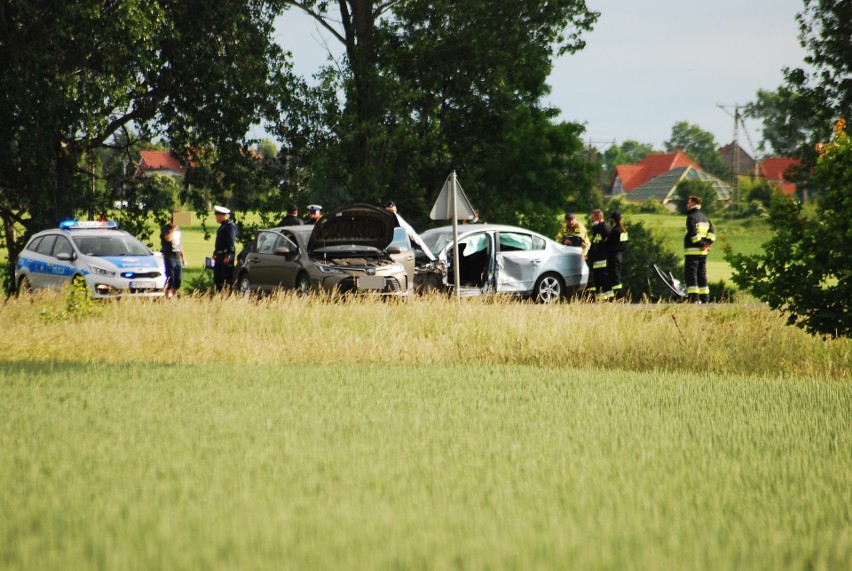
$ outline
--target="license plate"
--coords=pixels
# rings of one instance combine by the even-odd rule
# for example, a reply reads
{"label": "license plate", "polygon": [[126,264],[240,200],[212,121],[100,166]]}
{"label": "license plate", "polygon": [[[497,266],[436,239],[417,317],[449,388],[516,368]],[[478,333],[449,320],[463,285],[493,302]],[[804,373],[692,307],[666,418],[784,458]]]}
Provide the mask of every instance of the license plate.
{"label": "license plate", "polygon": [[131,289],[156,289],[156,282],[153,280],[137,280],[135,281],[131,281],[129,285]]}
{"label": "license plate", "polygon": [[368,290],[383,290],[385,286],[385,278],[381,276],[365,276],[358,278],[358,288]]}

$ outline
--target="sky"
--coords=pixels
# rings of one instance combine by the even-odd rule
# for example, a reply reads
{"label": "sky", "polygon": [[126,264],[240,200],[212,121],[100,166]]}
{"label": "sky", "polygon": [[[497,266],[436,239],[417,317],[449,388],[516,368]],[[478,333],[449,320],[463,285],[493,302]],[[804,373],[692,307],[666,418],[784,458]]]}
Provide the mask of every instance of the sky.
{"label": "sky", "polygon": [[[720,146],[732,141],[734,132],[733,107],[754,101],[758,89],[775,90],[783,81],[782,68],[801,66],[805,53],[798,42],[798,27],[794,16],[802,9],[802,0],[587,0],[587,7],[602,14],[592,32],[585,34],[586,46],[582,51],[557,58],[549,82],[551,92],[545,103],[560,110],[559,120],[585,124],[584,140],[602,150],[631,139],[661,149],[674,124],[683,120],[713,134]],[[329,34],[300,12],[292,9],[280,16],[276,26],[276,40],[294,55],[295,72],[308,78],[326,62],[329,54],[339,55],[342,49]],[[740,144],[751,153],[749,138],[756,147],[760,139],[760,122],[746,121],[746,134],[740,129]]]}

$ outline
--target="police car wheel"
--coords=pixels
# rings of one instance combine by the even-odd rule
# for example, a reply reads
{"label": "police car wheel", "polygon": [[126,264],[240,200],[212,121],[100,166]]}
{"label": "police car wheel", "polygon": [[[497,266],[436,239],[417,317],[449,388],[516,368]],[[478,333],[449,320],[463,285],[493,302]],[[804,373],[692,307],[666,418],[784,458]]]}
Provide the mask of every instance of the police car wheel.
{"label": "police car wheel", "polygon": [[78,274],[74,276],[71,282],[72,289],[79,290],[86,289],[87,285],[84,277]]}
{"label": "police car wheel", "polygon": [[563,296],[564,286],[561,277],[553,273],[549,273],[543,275],[537,280],[533,291],[533,295],[536,302],[545,304],[557,302],[561,300]]}
{"label": "police car wheel", "polygon": [[32,291],[31,282],[27,276],[22,276],[18,282],[17,291],[18,295],[29,295]]}
{"label": "police car wheel", "polygon": [[296,291],[297,295],[301,296],[305,296],[309,294],[311,285],[308,276],[304,274],[300,274],[297,278],[296,283]]}

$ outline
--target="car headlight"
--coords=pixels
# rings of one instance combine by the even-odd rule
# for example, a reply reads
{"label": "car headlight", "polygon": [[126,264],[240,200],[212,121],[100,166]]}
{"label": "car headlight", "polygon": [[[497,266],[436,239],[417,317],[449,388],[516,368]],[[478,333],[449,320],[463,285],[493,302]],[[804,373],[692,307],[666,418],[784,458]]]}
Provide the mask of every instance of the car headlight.
{"label": "car headlight", "polygon": [[99,276],[108,277],[114,277],[116,272],[112,270],[105,269],[95,265],[90,264],[89,267],[93,273]]}
{"label": "car headlight", "polygon": [[332,266],[328,265],[320,264],[316,264],[316,268],[321,272],[327,274],[331,274],[344,273],[340,270]]}

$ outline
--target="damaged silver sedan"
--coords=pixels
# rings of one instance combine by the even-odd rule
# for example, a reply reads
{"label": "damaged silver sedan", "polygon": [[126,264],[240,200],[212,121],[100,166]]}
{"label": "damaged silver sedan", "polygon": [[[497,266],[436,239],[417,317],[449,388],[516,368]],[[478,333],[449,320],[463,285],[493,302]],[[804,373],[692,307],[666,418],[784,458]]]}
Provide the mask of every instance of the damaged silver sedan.
{"label": "damaged silver sedan", "polygon": [[458,227],[459,260],[457,265],[453,259],[453,227],[449,226],[428,230],[421,234],[423,240],[440,261],[446,264],[444,286],[451,291],[454,287],[455,271],[459,271],[460,293],[465,296],[501,293],[516,295],[544,303],[556,302],[569,297],[585,289],[588,282],[588,268],[579,247],[565,246],[535,232],[514,226],[477,224]]}

